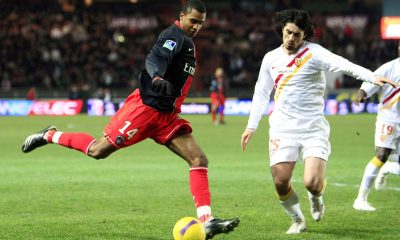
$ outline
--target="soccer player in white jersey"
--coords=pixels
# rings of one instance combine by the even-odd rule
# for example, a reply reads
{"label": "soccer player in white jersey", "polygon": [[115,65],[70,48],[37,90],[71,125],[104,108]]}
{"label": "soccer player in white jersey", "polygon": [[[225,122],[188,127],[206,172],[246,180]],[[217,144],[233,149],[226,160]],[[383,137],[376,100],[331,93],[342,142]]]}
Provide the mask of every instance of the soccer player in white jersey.
{"label": "soccer player in white jersey", "polygon": [[304,184],[308,191],[308,196],[311,206],[311,213],[314,220],[319,221],[324,215],[324,205],[322,197],[325,186],[326,163],[330,152],[330,144],[329,139],[330,127],[323,114],[324,110],[324,94],[326,83],[323,71],[342,72],[357,79],[379,85],[386,83],[394,84],[390,79],[376,76],[369,70],[354,64],[317,44],[308,41],[313,35],[313,27],[308,13],[302,10],[290,9],[277,13],[273,20],[276,33],[282,38],[282,45],[266,54],[262,62],[257,83],[256,82],[251,110],[247,126],[241,137],[241,146],[244,151],[255,131],[262,116],[265,112],[270,99],[271,92],[275,90],[274,98],[275,102],[274,110],[269,119],[270,127],[269,138],[269,151],[271,171],[277,195],[282,206],[292,219],[292,223],[286,234],[293,234],[301,233],[306,230],[305,218],[300,208],[298,197],[291,184],[291,176],[297,160],[300,155],[304,162]]}
{"label": "soccer player in white jersey", "polygon": [[[380,90],[382,94],[380,99],[379,108],[376,121],[375,134],[375,155],[370,162],[366,166],[358,194],[353,206],[356,210],[369,211],[377,210],[367,201],[370,190],[375,179],[375,186],[377,190],[382,189],[386,183],[386,178],[389,173],[400,175],[399,157],[398,159],[400,143],[400,88],[395,89],[387,85],[381,87],[368,83],[363,83],[357,94],[357,98],[356,103],[363,102],[368,98]],[[396,83],[400,83],[400,57],[384,64],[375,71],[376,75],[384,76],[391,79]],[[395,156],[395,162],[387,161],[392,151]],[[399,57],[400,55],[400,41],[399,43]]]}

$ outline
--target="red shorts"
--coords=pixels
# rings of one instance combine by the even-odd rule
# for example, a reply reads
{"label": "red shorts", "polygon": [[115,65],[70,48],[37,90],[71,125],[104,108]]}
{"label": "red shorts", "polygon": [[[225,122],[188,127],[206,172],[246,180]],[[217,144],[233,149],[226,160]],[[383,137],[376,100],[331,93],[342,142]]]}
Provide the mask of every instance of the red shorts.
{"label": "red shorts", "polygon": [[211,104],[214,105],[224,105],[225,101],[225,96],[222,94],[217,94],[216,92],[212,92],[210,96],[211,98]]}
{"label": "red shorts", "polygon": [[192,129],[189,122],[178,117],[178,113],[162,113],[148,106],[143,103],[138,88],[127,98],[124,104],[111,119],[104,129],[104,135],[111,144],[118,148],[121,148],[129,146],[139,142],[147,138],[150,138],[160,144],[164,144],[174,138],[182,135],[191,133]]}

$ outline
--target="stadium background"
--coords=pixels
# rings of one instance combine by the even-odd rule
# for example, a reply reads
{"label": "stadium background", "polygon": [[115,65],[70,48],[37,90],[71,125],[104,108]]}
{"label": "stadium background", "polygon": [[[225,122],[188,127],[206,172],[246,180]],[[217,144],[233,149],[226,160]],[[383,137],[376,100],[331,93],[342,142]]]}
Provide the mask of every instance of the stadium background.
{"label": "stadium background", "polygon": [[[102,0],[17,0],[13,1],[1,0],[0,37],[1,61],[0,66],[1,98],[25,98],[30,87],[34,86],[36,91],[34,98],[81,98],[104,97],[104,89],[111,90],[111,98],[124,99],[137,85],[137,77],[144,64],[145,55],[152,46],[161,29],[171,24],[178,13],[180,1],[144,0],[120,1]],[[222,0],[205,1],[208,9],[207,21],[203,29],[194,40],[197,48],[198,66],[190,94],[191,97],[207,97],[210,80],[216,67],[223,67],[227,75],[228,85],[227,95],[231,97],[250,98],[257,77],[260,64],[265,53],[279,45],[279,40],[273,31],[271,19],[275,11],[287,8],[302,8],[309,11],[316,28],[314,41],[356,63],[373,70],[385,62],[397,56],[397,40],[380,40],[380,19],[382,15],[382,1],[374,0],[354,0],[326,1],[322,4],[318,1],[277,0],[273,1],[245,0],[230,1]],[[328,90],[333,91],[359,87],[360,83],[342,76],[333,75],[328,84]]]}

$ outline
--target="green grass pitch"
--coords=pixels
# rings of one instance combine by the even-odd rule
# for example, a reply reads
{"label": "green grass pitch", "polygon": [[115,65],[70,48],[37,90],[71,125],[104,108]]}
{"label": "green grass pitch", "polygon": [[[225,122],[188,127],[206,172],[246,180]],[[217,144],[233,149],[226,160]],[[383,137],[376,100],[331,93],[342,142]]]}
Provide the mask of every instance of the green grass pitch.
{"label": "green grass pitch", "polygon": [[[119,151],[104,160],[96,161],[79,152],[53,145],[43,147],[29,154],[22,154],[20,147],[26,136],[52,123],[64,131],[85,131],[99,138],[109,117],[89,117],[84,115],[71,117],[0,117],[1,134],[0,141],[0,239],[138,239],[143,240],[172,239],[173,224],[183,216],[195,216],[195,210],[189,189],[187,164],[165,148],[149,140]],[[262,240],[268,239],[399,239],[399,221],[400,177],[390,176],[387,188],[380,192],[371,190],[370,201],[378,210],[374,212],[356,212],[352,207],[365,166],[374,154],[373,138],[375,115],[355,115],[327,117],[331,125],[331,136],[332,152],[328,166],[327,178],[328,184],[325,195],[326,211],[324,219],[320,222],[314,222],[311,217],[302,178],[303,163],[297,165],[293,178],[308,225],[308,231],[300,235],[290,236],[284,234],[291,222],[276,199],[268,163],[267,146],[267,118],[263,119],[259,129],[244,153],[240,148],[240,138],[248,117],[226,117],[227,124],[213,127],[209,116],[187,116],[182,116],[192,122],[195,137],[209,158],[209,175],[213,213],[218,218],[240,217],[240,226],[231,234],[214,237],[218,239]]]}

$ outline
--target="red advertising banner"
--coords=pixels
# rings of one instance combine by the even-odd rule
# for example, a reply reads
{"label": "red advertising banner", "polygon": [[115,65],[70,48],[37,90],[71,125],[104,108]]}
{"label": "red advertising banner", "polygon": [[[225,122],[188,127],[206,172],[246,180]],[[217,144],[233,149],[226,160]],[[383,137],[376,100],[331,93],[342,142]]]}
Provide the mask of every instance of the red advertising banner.
{"label": "red advertising banner", "polygon": [[384,39],[400,39],[400,16],[388,16],[386,17],[382,17],[381,20],[381,38]]}
{"label": "red advertising banner", "polygon": [[82,109],[83,104],[82,100],[56,100],[42,101],[38,100],[40,101],[33,101],[32,105],[29,112],[29,115],[55,115],[59,116],[70,115],[76,115],[80,113]]}

